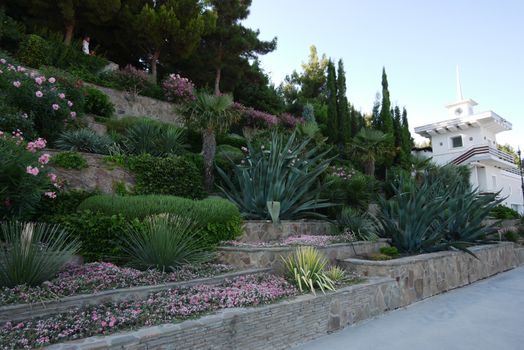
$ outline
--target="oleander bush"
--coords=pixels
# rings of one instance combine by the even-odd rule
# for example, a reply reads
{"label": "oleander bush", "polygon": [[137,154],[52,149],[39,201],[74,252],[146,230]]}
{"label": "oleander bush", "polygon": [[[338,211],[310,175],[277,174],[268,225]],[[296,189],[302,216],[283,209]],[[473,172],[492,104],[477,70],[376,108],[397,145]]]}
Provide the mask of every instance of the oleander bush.
{"label": "oleander bush", "polygon": [[166,213],[176,215],[183,215],[196,221],[202,228],[202,234],[210,244],[216,244],[221,241],[228,240],[233,240],[241,235],[241,217],[237,207],[232,203],[227,200],[219,198],[210,198],[202,200],[194,200],[172,196],[157,195],[118,196],[104,195],[96,195],[88,198],[80,204],[78,210],[90,210],[91,212],[106,216],[121,215],[125,218],[142,220],[149,216]]}
{"label": "oleander bush", "polygon": [[89,128],[81,128],[83,129],[71,130],[61,133],[55,143],[55,147],[60,150],[73,151],[101,154],[109,154],[110,149],[114,142],[110,136],[106,135],[99,135]]}
{"label": "oleander bush", "polygon": [[40,223],[36,224],[13,221],[0,223],[0,240],[2,244],[0,248],[0,287],[12,287],[23,284],[34,286],[50,279],[69,262],[77,252],[79,248],[78,242],[71,237],[69,233],[59,226]]}
{"label": "oleander bush", "polygon": [[199,264],[208,261],[212,258],[210,248],[206,242],[202,237],[201,231],[202,227],[197,223],[191,219],[179,215],[167,214],[159,214],[145,219],[141,227],[131,226],[128,233],[123,240],[124,251],[130,257],[129,261],[131,265],[140,269],[145,270],[153,268],[165,272],[169,270],[175,271],[178,267],[188,264]]}
{"label": "oleander bush", "polygon": [[77,152],[71,151],[64,151],[66,152],[55,153],[51,158],[51,162],[50,164],[54,166],[59,167],[66,169],[73,169],[78,170],[83,169],[88,167],[87,162],[83,156]]}

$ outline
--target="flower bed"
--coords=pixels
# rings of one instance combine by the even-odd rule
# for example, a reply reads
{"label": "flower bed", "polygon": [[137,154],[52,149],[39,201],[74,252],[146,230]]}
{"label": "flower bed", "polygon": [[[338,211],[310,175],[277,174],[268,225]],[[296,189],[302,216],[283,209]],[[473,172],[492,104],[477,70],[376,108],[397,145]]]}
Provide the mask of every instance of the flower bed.
{"label": "flower bed", "polygon": [[199,266],[187,266],[170,273],[162,273],[154,270],[142,271],[129,268],[122,268],[109,263],[91,263],[77,266],[69,266],[54,279],[45,283],[41,286],[36,287],[20,286],[0,289],[0,305],[23,303],[33,303],[62,297],[87,293],[94,293],[105,290],[150,285],[155,285],[212,276],[234,270],[231,266],[216,264],[206,264]]}
{"label": "flower bed", "polygon": [[227,308],[251,306],[270,303],[289,296],[297,294],[297,290],[282,278],[268,274],[252,276],[241,276],[216,286],[200,285],[183,289],[175,289],[151,294],[147,300],[110,303],[82,308],[74,308],[66,312],[31,321],[15,323],[7,322],[0,327],[0,349],[23,348],[32,348],[62,341],[82,338],[95,335],[105,335],[120,330],[174,322],[217,310]]}

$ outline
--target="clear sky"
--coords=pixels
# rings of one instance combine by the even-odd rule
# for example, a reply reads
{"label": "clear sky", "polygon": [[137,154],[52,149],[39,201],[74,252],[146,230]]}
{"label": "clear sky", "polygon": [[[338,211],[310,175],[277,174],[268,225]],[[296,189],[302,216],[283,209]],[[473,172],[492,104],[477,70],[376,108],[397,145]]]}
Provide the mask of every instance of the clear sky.
{"label": "clear sky", "polygon": [[370,112],[376,94],[381,88],[381,70],[384,65],[387,72],[392,103],[407,107],[411,127],[447,119],[446,104],[456,101],[455,68],[459,64],[463,95],[478,102],[475,112],[492,110],[513,124],[513,130],[498,135],[498,142],[524,147],[524,0],[253,0],[250,17],[245,22],[250,28],[260,29],[263,40],[278,36],[278,50],[261,58],[262,66],[277,85],[295,69],[300,70],[302,62],[307,62],[310,45],[316,45],[319,53],[337,60],[341,57],[345,62],[349,101],[364,112]]}

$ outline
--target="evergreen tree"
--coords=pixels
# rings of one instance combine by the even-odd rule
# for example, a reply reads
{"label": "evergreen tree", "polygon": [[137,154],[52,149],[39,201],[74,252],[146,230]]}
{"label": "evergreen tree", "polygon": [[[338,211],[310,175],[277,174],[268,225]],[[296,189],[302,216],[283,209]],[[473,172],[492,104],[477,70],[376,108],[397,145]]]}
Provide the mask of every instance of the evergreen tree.
{"label": "evergreen tree", "polygon": [[380,121],[380,128],[383,133],[394,135],[393,124],[393,118],[391,110],[390,94],[388,88],[388,83],[385,68],[383,68],[382,77],[382,98],[381,109],[379,117]]}
{"label": "evergreen tree", "polygon": [[306,123],[312,124],[316,124],[315,114],[314,110],[314,106],[310,103],[306,103],[303,110],[302,116],[304,119]]}
{"label": "evergreen tree", "polygon": [[402,113],[401,130],[401,140],[402,138],[401,147],[401,161],[404,166],[408,165],[411,157],[411,151],[413,147],[413,140],[410,133],[409,128],[407,116],[407,111],[404,106]]}
{"label": "evergreen tree", "polygon": [[348,143],[351,138],[351,133],[350,116],[348,102],[346,94],[346,81],[344,67],[342,59],[340,59],[338,63],[337,82],[337,107],[338,143],[340,148],[342,149],[344,144]]}
{"label": "evergreen tree", "polygon": [[394,138],[395,158],[395,164],[399,164],[400,162],[402,151],[403,151],[402,146],[402,133],[401,116],[400,107],[396,106],[392,111],[393,117],[393,134]]}
{"label": "evergreen tree", "polygon": [[330,142],[336,144],[338,141],[338,132],[339,124],[338,126],[337,95],[337,83],[335,67],[332,61],[330,59],[328,63],[327,74],[327,102],[328,106],[327,117],[327,135]]}
{"label": "evergreen tree", "polygon": [[356,135],[363,126],[363,118],[360,112],[356,111],[354,107],[355,106],[351,106],[350,115],[350,133],[351,139]]}
{"label": "evergreen tree", "polygon": [[377,130],[381,130],[382,126],[382,124],[380,118],[381,97],[380,93],[376,92],[375,100],[373,106],[371,118],[371,124],[372,128]]}

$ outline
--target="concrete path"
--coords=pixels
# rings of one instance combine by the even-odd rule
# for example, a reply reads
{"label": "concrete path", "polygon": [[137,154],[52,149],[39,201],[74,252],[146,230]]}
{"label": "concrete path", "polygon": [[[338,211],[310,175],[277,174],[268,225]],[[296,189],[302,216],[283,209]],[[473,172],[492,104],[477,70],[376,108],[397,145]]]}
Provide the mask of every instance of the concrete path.
{"label": "concrete path", "polygon": [[339,332],[323,337],[294,349],[299,350],[409,350],[413,349],[434,350],[524,350],[524,266],[516,269],[456,290],[428,299],[405,308],[391,312],[374,319],[347,328]]}

